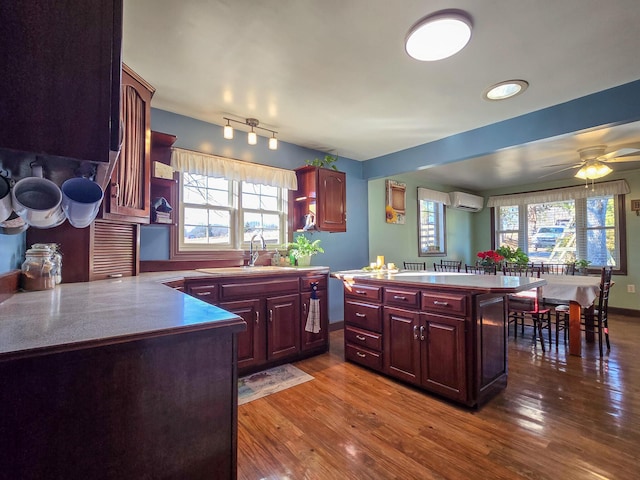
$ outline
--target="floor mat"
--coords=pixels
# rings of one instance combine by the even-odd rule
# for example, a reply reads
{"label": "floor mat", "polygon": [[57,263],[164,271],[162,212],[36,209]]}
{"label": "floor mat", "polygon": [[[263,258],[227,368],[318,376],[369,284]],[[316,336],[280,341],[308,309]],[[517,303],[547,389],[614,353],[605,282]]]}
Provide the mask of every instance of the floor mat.
{"label": "floor mat", "polygon": [[238,380],[238,404],[241,405],[249,402],[300,384],[315,378],[290,364],[286,364],[279,366],[243,377]]}

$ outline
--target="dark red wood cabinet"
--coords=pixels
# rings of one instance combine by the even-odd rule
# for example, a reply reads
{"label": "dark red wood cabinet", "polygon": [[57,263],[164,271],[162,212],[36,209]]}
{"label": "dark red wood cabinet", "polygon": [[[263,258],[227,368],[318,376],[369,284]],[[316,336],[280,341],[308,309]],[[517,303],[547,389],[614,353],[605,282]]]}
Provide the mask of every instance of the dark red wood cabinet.
{"label": "dark red wood cabinet", "polygon": [[109,162],[120,146],[120,85],[122,30],[122,0],[60,0],[55,2],[13,1],[0,2],[0,17],[2,21],[0,36],[3,63],[0,78],[0,110],[5,118],[0,124],[0,147],[39,154],[96,162]]}
{"label": "dark red wood cabinet", "polygon": [[[312,166],[305,166],[295,170],[297,175],[298,189],[289,193],[289,227],[292,232],[308,229],[319,231],[336,232],[346,232],[346,173]],[[312,215],[313,226],[309,225],[308,215]]]}

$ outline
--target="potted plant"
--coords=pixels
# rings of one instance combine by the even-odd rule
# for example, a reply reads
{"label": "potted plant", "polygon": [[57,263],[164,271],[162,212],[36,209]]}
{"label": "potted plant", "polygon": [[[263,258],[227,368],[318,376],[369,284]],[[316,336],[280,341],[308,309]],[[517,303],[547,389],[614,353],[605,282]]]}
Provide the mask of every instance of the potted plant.
{"label": "potted plant", "polygon": [[513,263],[518,265],[525,266],[529,263],[529,258],[527,254],[519,247],[515,249],[506,245],[496,248],[496,252],[504,257],[504,261],[508,263]]}
{"label": "potted plant", "polygon": [[592,262],[588,260],[584,259],[580,259],[575,262],[575,267],[581,275],[587,275],[588,271],[588,267]]}
{"label": "potted plant", "polygon": [[306,237],[302,235],[298,235],[294,242],[288,244],[288,248],[289,254],[295,258],[298,266],[309,266],[311,256],[320,253],[324,253],[323,248],[319,246],[320,242],[320,238],[312,242]]}
{"label": "potted plant", "polygon": [[316,158],[312,161],[306,159],[306,164],[309,165],[318,167],[323,168],[329,168],[336,171],[339,169],[334,164],[337,160],[337,156],[327,155],[322,159]]}

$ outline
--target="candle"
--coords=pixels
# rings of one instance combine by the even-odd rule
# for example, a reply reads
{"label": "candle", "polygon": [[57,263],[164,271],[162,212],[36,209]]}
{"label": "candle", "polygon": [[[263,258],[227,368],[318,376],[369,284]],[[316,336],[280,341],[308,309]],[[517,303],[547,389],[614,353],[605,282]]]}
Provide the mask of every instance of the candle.
{"label": "candle", "polygon": [[385,261],[384,256],[380,255],[378,255],[377,258],[377,267],[382,267],[385,263]]}

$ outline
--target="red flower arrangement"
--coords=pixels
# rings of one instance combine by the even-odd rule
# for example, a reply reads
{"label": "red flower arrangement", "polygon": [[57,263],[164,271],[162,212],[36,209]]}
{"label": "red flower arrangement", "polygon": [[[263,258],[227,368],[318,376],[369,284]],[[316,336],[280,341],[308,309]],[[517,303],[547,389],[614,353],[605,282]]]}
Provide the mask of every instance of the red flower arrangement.
{"label": "red flower arrangement", "polygon": [[490,251],[478,252],[476,256],[480,258],[480,264],[483,265],[488,266],[492,265],[497,264],[504,260],[504,256],[501,255],[495,251],[489,250]]}

